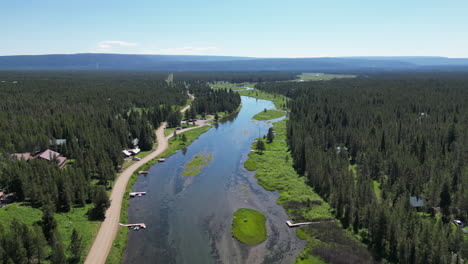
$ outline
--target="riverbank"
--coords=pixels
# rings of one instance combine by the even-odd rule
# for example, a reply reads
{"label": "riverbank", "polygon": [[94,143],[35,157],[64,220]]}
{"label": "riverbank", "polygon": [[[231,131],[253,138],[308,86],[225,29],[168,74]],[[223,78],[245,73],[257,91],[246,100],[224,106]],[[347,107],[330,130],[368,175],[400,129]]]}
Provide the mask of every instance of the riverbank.
{"label": "riverbank", "polygon": [[[247,169],[256,171],[255,176],[261,186],[270,191],[278,190],[280,194],[277,203],[283,205],[292,221],[325,221],[320,224],[302,227],[296,229],[297,236],[308,242],[304,250],[296,260],[296,263],[331,263],[346,259],[356,263],[372,263],[372,258],[365,246],[361,243],[349,232],[343,229],[338,221],[324,223],[334,218],[329,205],[306,183],[305,178],[297,174],[293,167],[293,159],[288,151],[286,131],[286,119],[273,124],[273,129],[276,133],[273,143],[266,144],[266,149],[263,153],[251,152],[248,159],[244,165]],[[286,108],[284,102],[288,100],[279,95],[273,95],[255,90],[240,92],[263,98],[275,98],[275,105]],[[255,148],[254,142],[251,149]]]}
{"label": "riverbank", "polygon": [[[184,133],[187,141],[183,142],[180,136],[174,138],[172,133],[165,138],[169,140],[169,144],[165,151],[137,169],[137,171],[144,170],[148,170],[153,165],[157,163],[159,158],[166,158],[174,154],[179,150],[185,148],[198,138],[202,134],[211,129],[211,126],[206,125],[201,127],[193,127],[181,132],[178,131],[178,135]],[[112,248],[107,258],[106,263],[109,264],[114,264],[121,263],[121,256],[126,246],[129,230],[126,228],[120,228],[113,243]],[[128,223],[128,214],[127,210],[129,205],[130,198],[128,194],[132,191],[133,184],[138,180],[139,174],[133,173],[127,185],[124,196],[120,213],[120,223]]]}

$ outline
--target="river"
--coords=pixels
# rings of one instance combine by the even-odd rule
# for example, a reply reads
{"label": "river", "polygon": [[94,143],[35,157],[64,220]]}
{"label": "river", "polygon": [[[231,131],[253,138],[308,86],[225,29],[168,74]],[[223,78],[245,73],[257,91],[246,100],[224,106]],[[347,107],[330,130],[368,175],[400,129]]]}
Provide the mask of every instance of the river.
{"label": "river", "polygon": [[[123,256],[123,263],[188,263],[192,264],[227,263],[292,263],[305,246],[305,242],[297,238],[294,229],[289,229],[284,222],[289,219],[282,206],[275,204],[279,193],[267,191],[258,185],[253,173],[246,171],[243,166],[251,147],[252,142],[260,135],[265,135],[272,122],[251,120],[253,116],[264,109],[275,108],[272,102],[243,96],[241,111],[230,120],[220,124],[202,135],[187,148],[170,157],[163,163],[159,163],[151,167],[147,176],[140,176],[132,190],[148,192],[145,196],[131,199],[128,210],[130,223],[146,223],[147,229],[137,231],[129,231],[127,246]],[[266,216],[268,236],[267,241],[255,246],[247,246],[238,242],[231,234],[231,224],[233,212],[240,208],[252,208],[262,212]],[[183,166],[199,152],[212,153],[214,159],[195,176],[182,176]]]}

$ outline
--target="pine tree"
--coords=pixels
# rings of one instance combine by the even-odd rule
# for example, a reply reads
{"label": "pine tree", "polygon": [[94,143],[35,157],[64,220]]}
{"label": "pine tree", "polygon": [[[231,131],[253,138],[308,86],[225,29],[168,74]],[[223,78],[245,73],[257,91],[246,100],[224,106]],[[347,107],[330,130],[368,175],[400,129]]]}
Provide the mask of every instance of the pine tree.
{"label": "pine tree", "polygon": [[68,249],[70,253],[71,257],[70,259],[70,263],[77,263],[80,261],[83,248],[82,239],[82,238],[78,233],[76,229],[73,229],[71,237],[71,242]]}
{"label": "pine tree", "polygon": [[92,217],[95,219],[99,219],[101,220],[105,218],[105,213],[110,204],[105,188],[102,186],[98,186],[97,188],[96,186],[96,191],[94,199],[93,198],[94,207],[92,210]]}
{"label": "pine tree", "polygon": [[52,244],[56,238],[55,239],[55,234],[57,226],[57,223],[54,217],[54,212],[51,205],[49,204],[48,204],[44,206],[43,210],[43,214],[41,222],[41,224],[43,231],[45,237],[49,243],[50,244]]}
{"label": "pine tree", "polygon": [[440,196],[440,206],[445,217],[449,217],[450,215],[451,198],[449,187],[447,183],[446,182],[443,186]]}
{"label": "pine tree", "polygon": [[274,128],[270,127],[267,134],[267,143],[272,143],[274,139],[274,136],[273,129]]}
{"label": "pine tree", "polygon": [[259,139],[258,141],[257,139],[257,143],[256,146],[257,150],[261,153],[266,150],[265,144],[264,141]]}

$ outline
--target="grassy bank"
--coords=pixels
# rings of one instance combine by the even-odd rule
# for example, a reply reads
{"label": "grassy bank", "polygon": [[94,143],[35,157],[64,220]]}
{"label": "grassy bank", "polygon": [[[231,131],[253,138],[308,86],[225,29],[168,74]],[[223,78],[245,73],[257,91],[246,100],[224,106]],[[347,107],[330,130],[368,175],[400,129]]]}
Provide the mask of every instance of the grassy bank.
{"label": "grassy bank", "polygon": [[257,114],[253,117],[253,119],[258,120],[270,120],[275,119],[281,117],[285,115],[286,114],[282,111],[270,109],[269,110],[263,111]]}
{"label": "grassy bank", "polygon": [[[169,140],[169,146],[167,150],[159,156],[137,169],[137,171],[143,170],[147,170],[153,165],[157,163],[159,158],[168,157],[174,154],[179,150],[191,144],[195,140],[202,134],[209,130],[212,126],[205,126],[184,132],[187,140],[184,142],[182,141],[180,136],[174,137]],[[126,246],[129,229],[125,228],[119,228],[118,232],[115,239],[110,253],[106,261],[107,264],[116,264],[121,263],[121,257],[124,250]],[[127,185],[126,190],[122,204],[120,219],[120,223],[128,223],[128,215],[127,211],[129,204],[129,196],[128,194],[132,191],[132,187],[138,178],[138,174],[134,173],[130,179]]]}
{"label": "grassy bank", "polygon": [[233,213],[232,228],[232,235],[238,240],[242,243],[249,245],[256,245],[266,240],[267,235],[266,224],[266,218],[261,212],[251,209],[246,208],[242,208]]}
{"label": "grassy bank", "polygon": [[194,176],[199,174],[202,168],[209,164],[209,163],[212,159],[212,153],[208,154],[209,153],[197,153],[189,162],[188,161],[184,167],[184,172],[183,170],[182,175],[189,176]]}
{"label": "grassy bank", "polygon": [[[293,161],[286,142],[286,125],[287,119],[274,123],[273,128],[276,133],[273,143],[266,144],[266,151],[262,153],[258,152],[251,152],[248,159],[244,164],[245,168],[251,171],[255,170],[258,183],[267,190],[278,190],[280,194],[277,203],[282,205],[293,222],[304,221],[317,221],[322,223],[301,227],[296,229],[298,237],[308,242],[302,253],[296,258],[296,263],[308,264],[337,263],[344,263],[351,260],[357,263],[366,263],[373,260],[365,246],[354,237],[351,231],[343,229],[339,221],[327,222],[334,219],[330,206],[307,183],[305,178],[297,173],[293,167]],[[285,103],[288,99],[282,96],[265,93],[257,90],[239,92],[243,95],[256,97],[260,99],[273,100],[277,108],[282,107],[285,111]],[[255,149],[255,141],[251,149]]]}
{"label": "grassy bank", "polygon": [[257,89],[255,89],[251,90],[239,91],[240,96],[248,96],[253,97],[259,99],[269,100],[272,101],[277,109],[287,110],[287,102],[290,100],[286,97],[281,95],[267,93]]}

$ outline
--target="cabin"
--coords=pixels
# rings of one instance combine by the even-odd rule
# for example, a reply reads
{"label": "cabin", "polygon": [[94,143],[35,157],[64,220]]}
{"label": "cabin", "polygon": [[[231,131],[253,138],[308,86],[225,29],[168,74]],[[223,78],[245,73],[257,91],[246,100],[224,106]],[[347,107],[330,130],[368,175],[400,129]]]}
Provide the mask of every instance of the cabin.
{"label": "cabin", "polygon": [[32,157],[31,153],[16,153],[15,155],[18,160],[22,160],[29,161],[31,158],[32,160],[33,155]]}
{"label": "cabin", "polygon": [[410,197],[409,201],[411,206],[414,208],[418,209],[418,210],[422,208],[423,206],[424,208],[425,203],[424,199],[414,196],[411,196],[413,197]]}
{"label": "cabin", "polygon": [[15,155],[18,160],[23,160],[28,161],[34,159],[38,159],[45,160],[49,162],[51,162],[56,161],[59,168],[63,168],[66,164],[67,158],[58,152],[48,149],[46,150],[41,152],[31,153],[15,153]]}
{"label": "cabin", "polygon": [[348,148],[344,146],[340,146],[336,147],[336,152],[339,154],[344,151],[348,151]]}
{"label": "cabin", "polygon": [[49,140],[49,145],[56,146],[61,146],[66,144],[67,143],[67,139],[51,139],[53,140]]}
{"label": "cabin", "polygon": [[67,158],[61,155],[60,153],[48,149],[38,154],[35,158],[41,159],[44,160],[51,162],[53,161],[57,161],[57,165],[61,168],[62,168],[65,166]]}

